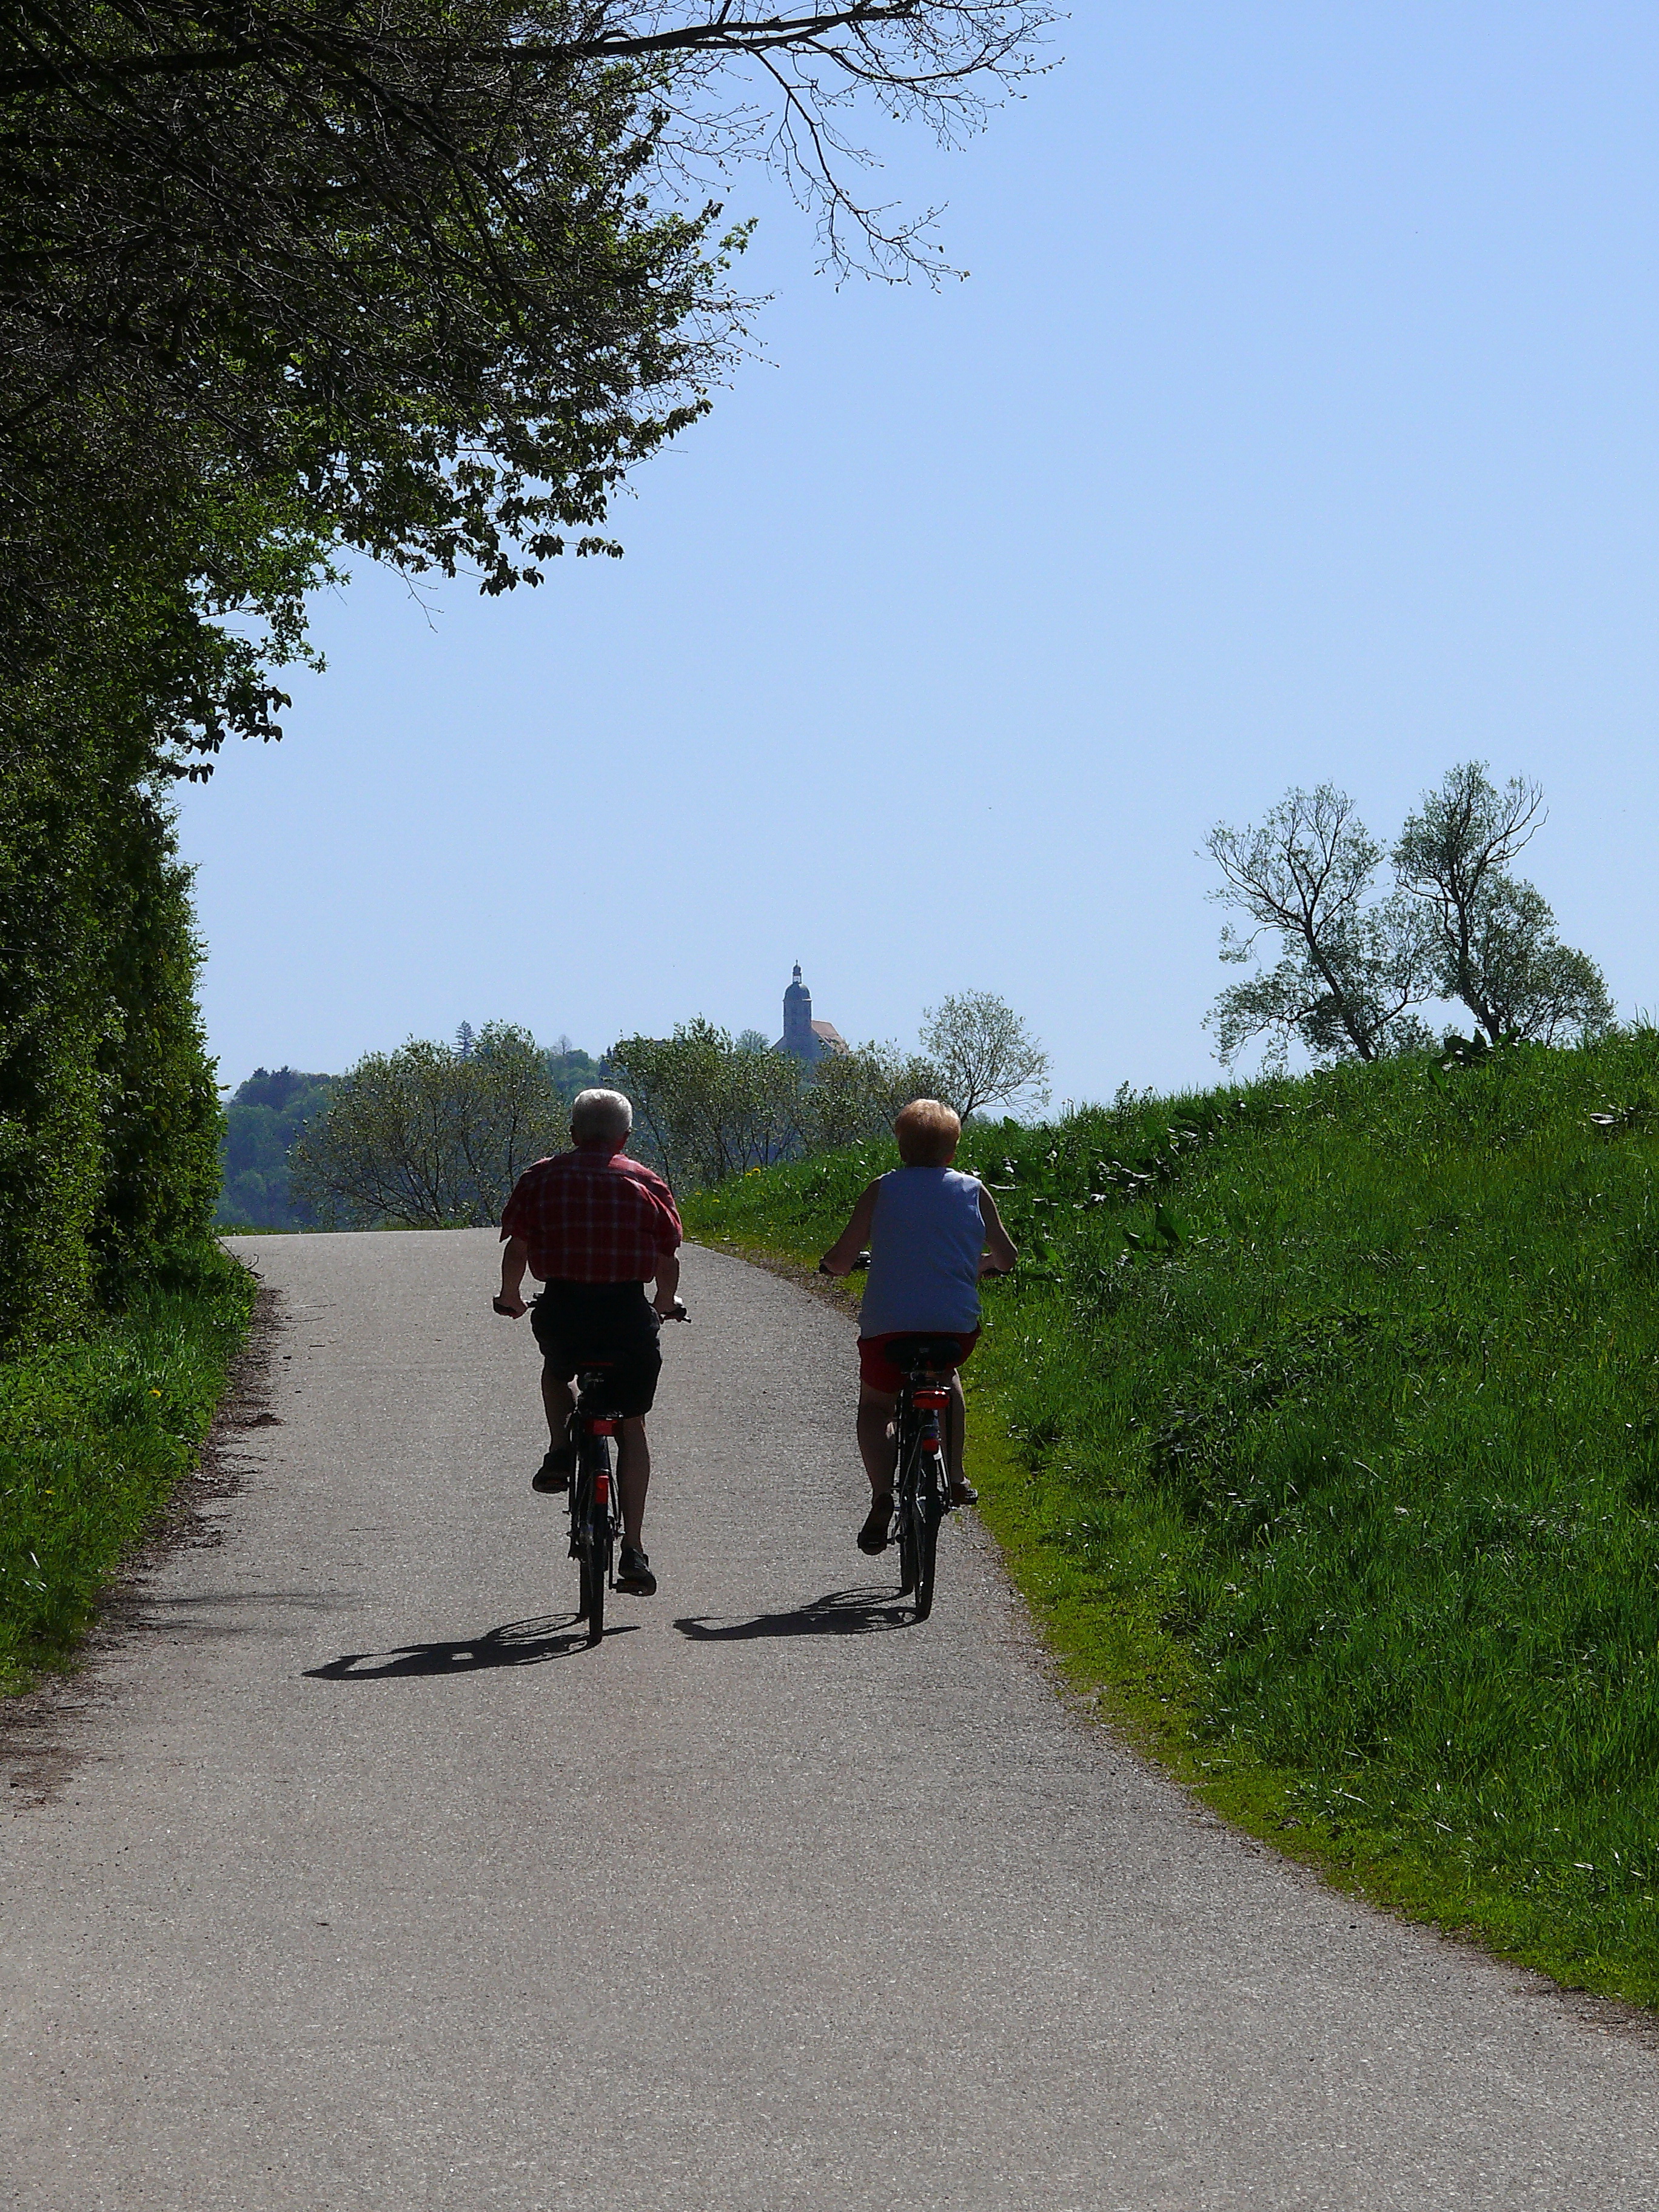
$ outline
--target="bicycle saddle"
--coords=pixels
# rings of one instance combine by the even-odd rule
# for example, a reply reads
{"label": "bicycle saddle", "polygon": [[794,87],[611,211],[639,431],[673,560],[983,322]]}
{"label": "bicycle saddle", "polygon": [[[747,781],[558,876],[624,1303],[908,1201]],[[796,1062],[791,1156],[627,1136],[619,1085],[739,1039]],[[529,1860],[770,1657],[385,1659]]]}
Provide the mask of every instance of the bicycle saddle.
{"label": "bicycle saddle", "polygon": [[884,1346],[884,1356],[892,1366],[907,1372],[922,1370],[935,1373],[953,1371],[963,1357],[959,1336],[918,1334],[895,1336]]}

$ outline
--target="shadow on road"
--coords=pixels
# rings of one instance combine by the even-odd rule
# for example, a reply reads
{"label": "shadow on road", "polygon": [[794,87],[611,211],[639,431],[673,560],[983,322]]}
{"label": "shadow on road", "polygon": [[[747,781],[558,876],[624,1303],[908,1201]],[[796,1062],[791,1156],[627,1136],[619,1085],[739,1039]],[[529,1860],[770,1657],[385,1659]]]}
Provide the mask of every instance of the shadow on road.
{"label": "shadow on road", "polygon": [[857,1589],[832,1592],[808,1604],[788,1611],[738,1620],[723,1620],[716,1617],[678,1618],[673,1626],[686,1638],[698,1641],[734,1641],[819,1635],[866,1635],[908,1626],[912,1618],[909,1604],[890,1590]]}
{"label": "shadow on road", "polygon": [[[574,1616],[507,1623],[472,1638],[443,1640],[396,1648],[389,1651],[348,1654],[305,1672],[307,1677],[337,1681],[376,1680],[416,1676],[464,1674],[491,1668],[538,1664],[590,1649],[586,1625]],[[639,1624],[625,1622],[607,1629],[605,1639],[634,1632]]]}

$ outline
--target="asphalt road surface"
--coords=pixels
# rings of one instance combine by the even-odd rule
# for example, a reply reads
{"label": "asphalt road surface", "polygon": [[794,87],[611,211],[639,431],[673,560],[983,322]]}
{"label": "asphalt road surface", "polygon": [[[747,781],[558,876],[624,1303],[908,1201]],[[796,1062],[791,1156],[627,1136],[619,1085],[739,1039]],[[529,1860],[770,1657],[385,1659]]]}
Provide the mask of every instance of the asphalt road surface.
{"label": "asphalt road surface", "polygon": [[494,1238],[471,1233],[247,1240],[240,1247],[282,1297],[269,1425],[244,1430],[220,1547],[175,1551],[149,1582],[138,1625],[95,1664],[93,1705],[69,1721],[56,1784],[15,1790],[0,1834],[0,2204],[86,2212],[226,2208],[454,2212],[1150,2212],[1150,2209],[1659,2208],[1659,2052],[1526,1977],[1366,1911],[1221,1827],[1057,1697],[983,1535],[960,1516],[944,1532],[935,1616],[909,1626],[889,1564],[860,1555],[850,1324],[811,1297],[721,1255],[689,1255],[692,1328],[666,1331],[647,1540],[661,1594],[612,1601],[616,1633],[591,1652],[574,1629],[559,1505],[528,1492],[542,1443],[529,1330],[493,1316]]}

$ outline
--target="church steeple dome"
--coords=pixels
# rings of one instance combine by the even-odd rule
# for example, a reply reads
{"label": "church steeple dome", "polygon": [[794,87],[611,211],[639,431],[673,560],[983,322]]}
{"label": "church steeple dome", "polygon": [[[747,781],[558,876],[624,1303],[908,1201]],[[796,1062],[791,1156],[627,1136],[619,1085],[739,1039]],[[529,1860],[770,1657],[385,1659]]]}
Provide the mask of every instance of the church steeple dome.
{"label": "church steeple dome", "polygon": [[803,982],[800,963],[794,964],[792,981],[786,990],[783,1000],[784,1027],[782,1049],[799,1060],[810,1062],[817,1057],[817,1042],[812,1030],[811,993]]}

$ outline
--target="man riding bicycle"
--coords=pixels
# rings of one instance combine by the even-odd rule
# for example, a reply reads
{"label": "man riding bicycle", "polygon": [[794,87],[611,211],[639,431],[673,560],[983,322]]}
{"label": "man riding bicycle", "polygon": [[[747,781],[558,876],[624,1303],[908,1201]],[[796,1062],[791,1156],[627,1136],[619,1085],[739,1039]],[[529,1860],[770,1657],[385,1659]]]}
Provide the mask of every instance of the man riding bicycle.
{"label": "man riding bicycle", "polygon": [[[625,1153],[633,1121],[629,1100],[612,1090],[592,1089],[577,1096],[571,1110],[572,1151],[534,1163],[519,1179],[503,1211],[501,1281],[495,1310],[516,1317],[531,1311],[532,1329],[544,1355],[542,1395],[550,1433],[550,1448],[531,1486],[544,1495],[567,1490],[574,1466],[568,1428],[575,1406],[570,1380],[591,1366],[605,1370],[608,1395],[621,1421],[617,1468],[624,1531],[616,1588],[640,1596],[655,1594],[657,1583],[642,1547],[643,1515],[651,1465],[644,1416],[651,1409],[661,1364],[658,1341],[659,1321],[676,1314],[682,1226],[671,1191],[660,1176]],[[526,1270],[546,1287],[528,1308],[520,1292]],[[646,1281],[654,1281],[654,1298],[646,1298]]]}
{"label": "man riding bicycle", "polygon": [[[952,1169],[962,1127],[957,1113],[937,1100],[918,1099],[903,1107],[893,1124],[902,1165],[869,1185],[858,1200],[845,1230],[819,1263],[823,1273],[848,1275],[867,1244],[870,1273],[860,1310],[858,1443],[872,1492],[872,1510],[857,1538],[860,1549],[873,1556],[886,1548],[892,1515],[896,1446],[893,1422],[903,1378],[885,1354],[895,1338],[919,1334],[956,1338],[959,1364],[971,1353],[980,1328],[979,1277],[1011,1270],[1018,1257],[989,1192],[977,1178]],[[953,1369],[945,1439],[952,1504],[972,1504],[978,1496],[964,1474],[965,1405],[960,1377]]]}

